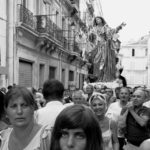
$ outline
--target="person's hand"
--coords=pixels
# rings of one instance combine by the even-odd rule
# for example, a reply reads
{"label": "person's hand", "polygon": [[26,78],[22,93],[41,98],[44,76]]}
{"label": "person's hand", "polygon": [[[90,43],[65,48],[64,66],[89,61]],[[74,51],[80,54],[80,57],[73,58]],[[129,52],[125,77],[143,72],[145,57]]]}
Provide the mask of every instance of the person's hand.
{"label": "person's hand", "polygon": [[126,106],[129,111],[132,111],[134,107],[133,104],[133,102],[131,101],[129,102],[128,102]]}
{"label": "person's hand", "polygon": [[127,23],[123,22],[121,24],[122,27],[126,26],[126,24]]}

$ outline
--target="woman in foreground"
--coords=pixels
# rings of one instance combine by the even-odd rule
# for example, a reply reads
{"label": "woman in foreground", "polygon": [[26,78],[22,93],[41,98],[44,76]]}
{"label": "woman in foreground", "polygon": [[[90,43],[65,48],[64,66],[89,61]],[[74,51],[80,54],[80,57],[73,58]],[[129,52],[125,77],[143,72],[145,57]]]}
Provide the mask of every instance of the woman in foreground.
{"label": "woman in foreground", "polygon": [[48,126],[43,127],[35,122],[34,117],[34,111],[36,104],[32,94],[31,93],[27,88],[23,87],[16,87],[12,89],[5,95],[4,107],[5,107],[6,114],[9,119],[12,126],[12,127],[5,130],[0,133],[1,139],[1,145],[0,149],[3,150],[45,150],[49,149],[50,144],[50,131],[48,127]]}
{"label": "woman in foreground", "polygon": [[102,142],[101,131],[99,125],[99,124],[93,113],[91,109],[85,106],[75,104],[75,105],[67,107],[61,112],[57,118],[53,129],[51,142],[51,146],[50,150],[103,150],[102,147]]}

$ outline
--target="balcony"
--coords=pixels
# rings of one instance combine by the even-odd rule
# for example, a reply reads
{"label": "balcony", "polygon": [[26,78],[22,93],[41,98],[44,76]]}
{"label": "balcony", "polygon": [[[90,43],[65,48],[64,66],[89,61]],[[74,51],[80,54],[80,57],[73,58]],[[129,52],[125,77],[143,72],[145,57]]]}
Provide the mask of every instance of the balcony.
{"label": "balcony", "polygon": [[22,5],[18,4],[17,7],[18,13],[18,17],[17,15],[18,19],[17,17],[18,21],[19,22],[24,23],[22,24],[29,28],[34,29],[35,27],[34,18],[33,13]]}
{"label": "balcony", "polygon": [[63,43],[63,47],[68,50],[73,51],[74,49],[73,50],[74,46],[74,38],[71,30],[62,30],[63,34],[62,43]]}
{"label": "balcony", "polygon": [[39,15],[35,16],[36,20],[35,18],[36,22],[36,30],[40,33],[44,33],[48,35],[49,36],[54,37],[54,33],[55,35],[54,30],[54,25],[50,18],[46,15]]}
{"label": "balcony", "polygon": [[81,53],[81,49],[79,48],[79,44],[74,41],[74,36],[72,32],[72,30],[63,30],[61,29],[51,20],[50,15],[38,15],[34,16],[33,13],[22,5],[18,4],[17,7],[18,12],[18,16],[17,20],[19,25],[23,26],[28,29],[32,30],[32,32],[44,34],[47,37],[55,41],[65,49],[65,50],[75,52],[79,54]]}

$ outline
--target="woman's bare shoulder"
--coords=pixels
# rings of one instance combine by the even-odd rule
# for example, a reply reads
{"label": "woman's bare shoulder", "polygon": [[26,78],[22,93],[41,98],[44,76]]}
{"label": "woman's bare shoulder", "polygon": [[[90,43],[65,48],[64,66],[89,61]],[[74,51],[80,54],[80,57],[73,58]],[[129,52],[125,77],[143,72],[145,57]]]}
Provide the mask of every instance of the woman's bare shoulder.
{"label": "woman's bare shoulder", "polygon": [[142,143],[140,146],[140,150],[149,150],[150,148],[150,139],[148,139],[143,142]]}

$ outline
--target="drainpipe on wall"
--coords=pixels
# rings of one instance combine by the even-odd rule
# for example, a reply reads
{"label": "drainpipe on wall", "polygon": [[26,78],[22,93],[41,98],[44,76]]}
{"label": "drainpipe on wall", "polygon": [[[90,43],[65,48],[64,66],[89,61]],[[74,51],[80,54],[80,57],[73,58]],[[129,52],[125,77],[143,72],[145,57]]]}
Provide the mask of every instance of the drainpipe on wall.
{"label": "drainpipe on wall", "polygon": [[6,55],[6,60],[8,72],[8,76],[7,78],[8,82],[7,83],[8,85],[12,85],[14,82],[14,16],[15,2],[12,0],[7,0],[8,7],[7,12],[8,16],[7,14],[8,17],[7,30],[6,36],[7,34],[7,40],[8,38],[7,42]]}

